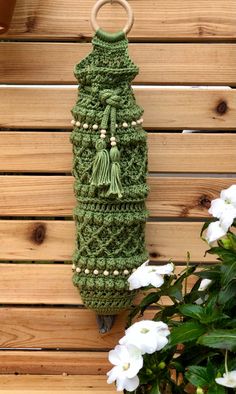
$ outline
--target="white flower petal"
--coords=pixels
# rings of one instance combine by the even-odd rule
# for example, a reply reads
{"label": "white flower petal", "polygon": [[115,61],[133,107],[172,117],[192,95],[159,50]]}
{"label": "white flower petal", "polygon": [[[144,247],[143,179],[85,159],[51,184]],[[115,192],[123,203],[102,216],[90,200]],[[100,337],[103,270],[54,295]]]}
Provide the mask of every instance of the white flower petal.
{"label": "white flower petal", "polygon": [[138,376],[136,376],[131,379],[126,378],[124,379],[120,379],[120,377],[117,381],[117,391],[123,391],[125,389],[132,392],[132,391],[136,390],[136,389],[139,385],[139,380]]}
{"label": "white flower petal", "polygon": [[154,287],[158,288],[162,286],[164,282],[164,280],[162,276],[158,274],[154,273],[155,274],[150,275],[150,284]]}
{"label": "white flower petal", "polygon": [[174,264],[173,263],[169,263],[165,265],[156,266],[152,265],[154,266],[149,265],[149,267],[153,267],[153,270],[154,268],[156,274],[165,275],[169,275],[173,272],[174,268]]}
{"label": "white flower petal", "polygon": [[114,367],[108,372],[107,371],[108,380],[107,378],[107,383],[110,384],[114,382],[117,378],[121,372],[120,368],[116,366]]}
{"label": "white flower petal", "polygon": [[211,223],[210,224],[207,229],[206,238],[207,242],[210,243],[211,243],[217,240],[225,235],[227,231],[225,231],[222,227],[219,220],[215,222]]}
{"label": "white flower petal", "polygon": [[220,195],[221,199],[231,202],[234,206],[236,203],[236,185],[232,185],[227,189],[222,190]]}
{"label": "white flower petal", "polygon": [[227,232],[229,228],[232,224],[236,215],[236,209],[234,208],[233,208],[226,211],[225,212],[221,217],[220,220],[220,224],[223,229]]}
{"label": "white flower petal", "polygon": [[226,387],[232,388],[236,388],[236,370],[226,373],[223,374],[223,377],[219,378],[216,378],[215,381],[219,384]]}
{"label": "white flower petal", "polygon": [[198,291],[204,291],[209,287],[212,282],[212,280],[208,279],[203,279],[200,284],[199,289],[198,287]]}
{"label": "white flower petal", "polygon": [[223,199],[219,198],[216,199],[211,201],[211,206],[209,210],[208,211],[211,215],[217,218],[220,218],[225,209],[225,201]]}
{"label": "white flower petal", "polygon": [[119,365],[121,360],[120,359],[119,354],[116,349],[117,347],[116,345],[116,348],[110,351],[109,350],[108,358],[110,363],[114,365]]}
{"label": "white flower petal", "polygon": [[109,360],[117,364],[107,374],[108,378],[107,381],[109,384],[115,381],[117,382],[117,386],[120,391],[122,387],[125,388],[125,383],[127,379],[133,379],[139,372],[143,365],[143,360],[140,349],[139,350],[136,346],[127,344],[127,346],[117,345],[114,350],[109,352]]}
{"label": "white flower petal", "polygon": [[155,287],[161,287],[164,282],[163,276],[165,275],[169,275],[173,272],[174,266],[172,263],[161,266],[148,265],[148,261],[147,261],[139,267],[128,279],[129,287],[130,290],[132,290],[151,285]]}
{"label": "white flower petal", "polygon": [[163,348],[168,342],[166,338],[170,333],[168,327],[165,323],[161,322],[156,322],[149,320],[145,320],[135,323],[127,329],[124,337],[120,339],[119,343],[127,346],[132,343],[137,348],[139,348],[142,354],[146,353],[151,354]]}

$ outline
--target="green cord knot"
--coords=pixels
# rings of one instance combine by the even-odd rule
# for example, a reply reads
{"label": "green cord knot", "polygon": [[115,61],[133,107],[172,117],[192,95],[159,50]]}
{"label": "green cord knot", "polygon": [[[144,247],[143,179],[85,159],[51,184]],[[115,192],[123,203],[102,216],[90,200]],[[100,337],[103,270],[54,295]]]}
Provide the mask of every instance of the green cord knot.
{"label": "green cord knot", "polygon": [[100,92],[100,98],[101,102],[112,107],[117,108],[115,109],[121,108],[121,99],[120,97],[114,90],[110,89],[104,89],[104,90]]}

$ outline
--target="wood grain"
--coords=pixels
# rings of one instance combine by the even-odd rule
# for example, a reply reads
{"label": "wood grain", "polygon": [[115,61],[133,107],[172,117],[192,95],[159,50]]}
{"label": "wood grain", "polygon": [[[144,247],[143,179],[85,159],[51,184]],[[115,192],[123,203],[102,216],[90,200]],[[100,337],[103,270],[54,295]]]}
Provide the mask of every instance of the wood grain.
{"label": "wood grain", "polygon": [[[134,11],[135,23],[128,37],[133,40],[181,41],[194,40],[202,41],[207,40],[232,40],[236,38],[236,13],[234,0],[201,0],[197,2],[193,0],[131,0],[131,4]],[[91,37],[92,33],[89,22],[91,9],[95,0],[68,0],[66,4],[63,0],[27,0],[23,0],[17,3],[11,30],[4,38],[45,39],[68,39],[78,40]],[[99,14],[99,22],[102,28],[109,31],[122,29],[126,18],[124,11],[117,5],[105,7]]]}
{"label": "wood grain", "polygon": [[[43,220],[38,221],[28,220],[0,220],[0,227],[1,244],[0,255],[0,260],[29,261],[70,261],[74,250],[75,228],[73,221],[55,220]],[[191,258],[193,262],[206,262],[215,261],[214,257],[210,255],[204,256],[207,245],[200,238],[200,234],[202,223],[168,222],[152,222],[147,224],[147,245],[152,260],[166,261],[172,258],[175,262],[185,263],[187,251],[191,251]],[[37,234],[42,234],[39,240]]]}
{"label": "wood grain", "polygon": [[[24,304],[67,305],[82,305],[83,302],[77,289],[72,284],[72,275],[71,264],[14,264],[12,263],[8,264],[0,263],[0,270],[1,274],[0,279],[0,302],[3,304]],[[191,289],[195,281],[195,277],[191,277],[188,282],[188,289]],[[177,276],[184,268],[184,266],[177,266],[175,270]],[[1,365],[1,352],[0,354],[0,367]],[[140,300],[141,295],[136,301]]]}
{"label": "wood grain", "polygon": [[[190,134],[170,133],[148,133],[149,167],[149,171],[153,172],[198,173],[235,173],[236,163],[236,135],[232,133],[217,134],[211,133]],[[70,172],[72,167],[72,148],[69,138],[70,132],[56,132],[50,131],[46,132],[18,131],[0,131],[0,171],[5,172],[22,172],[29,173],[46,172],[57,173]],[[221,158],[219,161],[219,154]]]}
{"label": "wood grain", "polygon": [[[172,84],[181,85],[185,84],[200,85],[226,85],[235,86],[236,82],[236,44],[153,44],[130,44],[129,49],[130,56],[139,67],[140,72],[134,82],[141,84]],[[75,84],[76,80],[73,74],[74,65],[82,60],[91,50],[91,44],[59,43],[48,43],[0,42],[0,82],[5,83],[36,84],[40,83],[55,84]]]}
{"label": "wood grain", "polygon": [[[0,374],[36,374],[43,375],[47,374],[54,375],[68,374],[70,375],[105,375],[108,370],[110,369],[111,365],[108,360],[108,356],[107,352],[65,351],[62,352],[58,351],[18,351],[11,350],[7,351],[0,351]],[[2,381],[1,383],[2,376],[0,375],[0,389]],[[90,376],[88,376],[88,381],[90,380]]]}
{"label": "wood grain", "polygon": [[[76,205],[76,201],[73,192],[74,177],[70,176],[63,176],[58,175],[54,176],[28,175],[23,176],[9,175],[11,176],[3,175],[0,178],[0,216],[7,216],[11,215],[18,216],[46,216],[50,217],[61,216],[68,216],[72,217],[73,209]],[[211,200],[218,197],[221,190],[228,187],[236,182],[236,178],[182,177],[165,177],[149,176],[148,181],[150,192],[147,201],[147,206],[152,217],[159,217],[204,218],[209,216],[208,211]]]}
{"label": "wood grain", "polygon": [[[174,130],[179,129],[185,129],[234,130],[236,122],[236,90],[223,90],[207,89],[203,90],[198,88],[190,89],[173,88],[169,89],[161,88],[148,88],[136,87],[135,90],[137,101],[145,110],[145,118],[144,127],[149,128]],[[0,128],[35,128],[39,129],[46,128],[71,128],[70,122],[71,118],[70,109],[75,105],[77,90],[73,87],[68,88],[52,87],[37,88],[35,87],[24,88],[18,87],[0,87]]]}
{"label": "wood grain", "polygon": [[[29,308],[25,307],[1,307],[1,315],[0,348],[7,348],[36,349],[41,348],[45,349],[86,350],[106,350],[114,347],[118,341],[124,334],[124,330],[127,317],[127,312],[119,314],[119,319],[117,319],[111,331],[105,334],[101,335],[98,330],[95,313],[93,311],[77,308],[59,307],[47,308],[33,307]],[[146,318],[151,318],[155,315],[155,310],[151,310],[146,313]]]}
{"label": "wood grain", "polygon": [[105,376],[79,376],[64,376],[46,375],[42,376],[38,375],[2,375],[0,378],[0,386],[1,394],[23,394],[27,393],[34,394],[48,394],[55,393],[59,394],[70,393],[91,394],[89,393],[101,394],[110,393],[115,394],[116,390],[114,385],[107,385]]}

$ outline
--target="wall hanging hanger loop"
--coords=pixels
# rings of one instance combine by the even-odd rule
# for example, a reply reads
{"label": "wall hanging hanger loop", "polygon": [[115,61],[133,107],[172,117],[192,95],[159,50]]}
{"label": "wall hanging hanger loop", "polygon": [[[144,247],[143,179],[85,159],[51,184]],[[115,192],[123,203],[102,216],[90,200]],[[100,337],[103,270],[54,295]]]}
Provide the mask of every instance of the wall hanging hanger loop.
{"label": "wall hanging hanger loop", "polygon": [[133,10],[132,9],[129,3],[125,0],[98,0],[95,4],[92,10],[91,15],[91,23],[92,27],[95,32],[100,29],[100,27],[97,21],[97,16],[99,11],[102,7],[104,5],[107,3],[114,4],[115,2],[118,3],[126,10],[128,18],[127,22],[123,29],[122,29],[125,34],[128,34],[132,27],[134,20]]}

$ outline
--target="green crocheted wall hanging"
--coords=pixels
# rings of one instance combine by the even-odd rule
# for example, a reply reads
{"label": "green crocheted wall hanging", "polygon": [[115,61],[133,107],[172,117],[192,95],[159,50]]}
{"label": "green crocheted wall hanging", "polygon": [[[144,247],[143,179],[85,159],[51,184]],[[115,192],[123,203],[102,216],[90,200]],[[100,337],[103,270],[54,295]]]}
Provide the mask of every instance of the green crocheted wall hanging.
{"label": "green crocheted wall hanging", "polygon": [[146,133],[142,127],[142,118],[143,110],[136,103],[131,84],[138,72],[138,68],[131,60],[128,54],[128,41],[123,31],[111,35],[98,29],[92,41],[93,51],[75,67],[75,75],[79,83],[78,99],[72,110],[73,118],[72,123],[74,127],[70,137],[73,147],[73,161],[74,191],[77,201],[74,213],[76,228],[76,247],[73,257],[73,284],[79,288],[81,296],[86,307],[94,310],[98,315],[110,316],[130,307],[136,293],[128,289],[128,276],[147,259],[148,255],[145,246],[145,224],[147,216],[145,201],[148,191],[146,182],[147,160]]}

